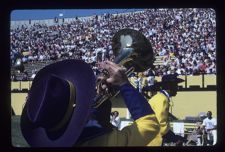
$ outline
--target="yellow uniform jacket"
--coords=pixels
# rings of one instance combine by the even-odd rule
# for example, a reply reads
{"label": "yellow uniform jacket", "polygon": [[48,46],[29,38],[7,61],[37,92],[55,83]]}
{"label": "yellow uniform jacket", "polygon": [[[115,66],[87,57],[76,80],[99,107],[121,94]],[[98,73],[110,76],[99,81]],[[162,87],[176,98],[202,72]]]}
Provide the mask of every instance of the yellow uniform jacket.
{"label": "yellow uniform jacket", "polygon": [[161,142],[156,138],[159,133],[160,127],[154,112],[146,99],[136,90],[135,90],[131,84],[125,84],[127,85],[123,85],[120,89],[121,94],[124,98],[124,101],[129,110],[134,121],[131,125],[127,126],[121,130],[114,128],[109,132],[99,135],[87,140],[82,141],[84,142],[79,142],[74,146],[161,146]]}
{"label": "yellow uniform jacket", "polygon": [[[160,131],[159,136],[158,138],[162,138],[162,136],[166,134],[170,128],[169,121],[168,122],[169,108],[169,98],[164,94],[160,92],[156,92],[158,93],[152,97],[149,101],[149,103],[151,106],[160,125]],[[157,139],[159,140],[161,139]]]}
{"label": "yellow uniform jacket", "polygon": [[83,144],[77,145],[80,146],[146,146],[151,145],[156,146],[160,146],[160,143],[155,142],[155,138],[159,132],[159,127],[158,123],[154,114],[152,114],[140,118],[135,121],[131,125],[124,128],[121,131],[115,128],[110,132],[101,136],[99,136],[95,138],[82,143]]}

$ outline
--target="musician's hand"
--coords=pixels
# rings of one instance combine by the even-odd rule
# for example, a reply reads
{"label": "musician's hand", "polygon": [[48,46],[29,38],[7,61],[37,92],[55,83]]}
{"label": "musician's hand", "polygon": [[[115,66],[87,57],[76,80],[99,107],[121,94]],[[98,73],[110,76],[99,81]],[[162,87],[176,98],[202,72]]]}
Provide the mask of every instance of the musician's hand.
{"label": "musician's hand", "polygon": [[113,85],[118,86],[122,86],[122,85],[127,83],[129,82],[125,72],[126,72],[126,69],[114,63],[109,61],[107,61],[99,63],[99,68],[104,69],[106,69],[109,73],[109,78],[106,79],[106,82]]}
{"label": "musician's hand", "polygon": [[100,84],[96,86],[97,92],[99,94],[100,94],[108,90],[108,88],[106,82],[106,77],[102,76],[98,76],[97,79],[97,84]]}

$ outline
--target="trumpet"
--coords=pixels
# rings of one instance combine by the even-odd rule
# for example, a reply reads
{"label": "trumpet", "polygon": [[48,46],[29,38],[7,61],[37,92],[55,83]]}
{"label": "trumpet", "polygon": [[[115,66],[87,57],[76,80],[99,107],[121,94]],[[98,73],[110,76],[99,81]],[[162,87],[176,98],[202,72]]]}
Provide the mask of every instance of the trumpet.
{"label": "trumpet", "polygon": [[[128,77],[134,72],[142,72],[148,69],[153,67],[154,57],[153,49],[152,48],[151,44],[147,38],[140,32],[136,30],[132,29],[122,29],[115,33],[115,34],[112,39],[112,45],[113,53],[115,56],[114,63],[118,64],[126,68],[127,69],[126,74]],[[93,107],[98,108],[101,104],[107,100],[116,96],[120,93],[117,91],[112,87],[108,86],[107,89],[100,90],[97,94]],[[97,82],[97,88],[101,88],[105,84],[104,80],[102,81]],[[104,77],[108,78],[109,76],[107,69],[102,71]]]}

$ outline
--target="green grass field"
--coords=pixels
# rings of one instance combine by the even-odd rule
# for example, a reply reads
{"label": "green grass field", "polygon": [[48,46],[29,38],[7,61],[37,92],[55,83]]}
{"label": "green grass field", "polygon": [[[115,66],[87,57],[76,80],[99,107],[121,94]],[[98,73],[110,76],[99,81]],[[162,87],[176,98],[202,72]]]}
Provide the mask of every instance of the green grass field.
{"label": "green grass field", "polygon": [[11,119],[11,136],[12,146],[17,147],[29,147],[29,146],[25,140],[21,132],[20,127],[20,116],[12,116]]}

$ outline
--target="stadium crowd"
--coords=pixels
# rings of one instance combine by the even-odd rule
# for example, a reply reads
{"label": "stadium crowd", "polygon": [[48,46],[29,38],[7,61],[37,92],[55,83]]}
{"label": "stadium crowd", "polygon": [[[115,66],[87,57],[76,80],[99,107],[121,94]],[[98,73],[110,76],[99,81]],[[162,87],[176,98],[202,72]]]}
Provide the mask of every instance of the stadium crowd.
{"label": "stadium crowd", "polygon": [[184,9],[147,9],[140,12],[134,12],[123,14],[111,14],[97,15],[85,20],[79,18],[69,23],[58,24],[51,26],[44,24],[35,24],[30,27],[25,25],[17,28],[10,31],[11,45],[10,52],[12,64],[15,64],[17,58],[21,58],[23,63],[28,63],[38,61],[45,61],[62,59],[67,58],[76,58],[84,60],[92,65],[94,70],[97,74],[96,62],[108,59],[113,61],[113,53],[111,45],[112,36],[119,30],[123,28],[130,28],[138,30],[144,34],[148,38],[152,45],[155,55],[163,57],[163,65],[157,65],[154,72],[154,75],[159,76],[167,74],[176,73],[182,75],[186,74],[191,75],[195,75],[203,73],[210,74],[216,74],[216,32],[215,11],[211,9],[192,9],[186,8]]}

